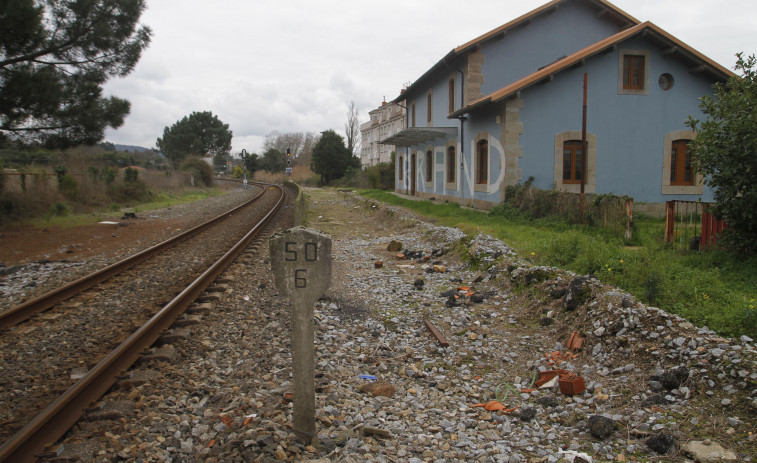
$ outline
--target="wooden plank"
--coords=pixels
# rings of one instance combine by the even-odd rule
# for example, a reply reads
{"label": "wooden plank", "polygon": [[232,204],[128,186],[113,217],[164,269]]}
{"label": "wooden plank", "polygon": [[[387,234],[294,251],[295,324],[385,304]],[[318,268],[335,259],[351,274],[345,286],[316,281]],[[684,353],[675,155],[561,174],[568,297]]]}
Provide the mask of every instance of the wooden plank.
{"label": "wooden plank", "polygon": [[428,320],[424,320],[426,327],[431,334],[436,338],[439,343],[440,347],[448,347],[449,343],[443,334]]}

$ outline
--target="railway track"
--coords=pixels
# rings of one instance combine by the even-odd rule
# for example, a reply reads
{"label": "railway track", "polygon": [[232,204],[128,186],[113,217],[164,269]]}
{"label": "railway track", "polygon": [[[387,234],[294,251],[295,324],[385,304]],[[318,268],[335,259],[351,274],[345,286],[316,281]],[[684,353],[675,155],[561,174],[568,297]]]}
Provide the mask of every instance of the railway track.
{"label": "railway track", "polygon": [[4,392],[0,400],[0,461],[34,461],[35,455],[62,436],[78,419],[87,407],[110,388],[117,378],[153,344],[217,277],[222,271],[272,219],[284,204],[286,196],[280,188],[266,187],[261,195],[245,206],[222,215],[226,218],[207,222],[187,233],[108,267],[107,271],[93,274],[94,282],[88,282],[86,277],[24,304],[28,308],[12,310],[0,339],[0,369],[3,373],[0,388]]}
{"label": "railway track", "polygon": [[84,291],[127,270],[137,264],[155,256],[169,247],[187,239],[208,228],[219,223],[240,210],[259,200],[265,191],[263,187],[259,187],[261,191],[248,201],[225,213],[207,221],[175,236],[86,276],[34,298],[8,310],[0,312],[0,330],[4,330],[24,321],[37,314],[43,312],[60,303]]}

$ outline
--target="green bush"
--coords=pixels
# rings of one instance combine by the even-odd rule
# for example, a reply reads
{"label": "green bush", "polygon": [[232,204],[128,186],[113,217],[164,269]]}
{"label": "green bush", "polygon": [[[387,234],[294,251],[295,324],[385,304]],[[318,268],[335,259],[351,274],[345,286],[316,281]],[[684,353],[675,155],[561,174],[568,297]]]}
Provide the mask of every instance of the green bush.
{"label": "green bush", "polygon": [[138,178],[138,169],[126,168],[124,171],[124,178],[122,183],[111,183],[108,187],[107,192],[112,201],[126,203],[145,201],[149,200],[150,196],[146,183]]}
{"label": "green bush", "polygon": [[106,185],[110,185],[116,180],[118,172],[117,168],[107,167],[103,167],[99,172],[100,179],[104,181]]}
{"label": "green bush", "polygon": [[[626,205],[630,198],[611,194],[598,195],[594,194],[585,194],[583,207],[581,195],[551,190],[541,190],[532,186],[533,176],[523,184],[507,186],[505,192],[505,201],[493,209],[494,214],[510,219],[526,218],[554,220],[570,224],[582,224],[610,229],[618,236],[624,236],[627,229],[633,225],[626,213]],[[523,216],[518,216],[514,210],[522,211]]]}
{"label": "green bush", "polygon": [[127,204],[140,201],[145,201],[149,200],[150,196],[149,192],[145,183],[138,180],[137,181],[126,183],[115,183],[110,185],[107,190],[108,195],[110,199],[116,202]]}
{"label": "green bush", "polygon": [[4,196],[0,198],[0,223],[3,223],[15,220],[18,216],[18,208],[16,207],[17,203],[10,198]]}
{"label": "green bush", "polygon": [[137,181],[138,177],[138,170],[130,167],[129,167],[124,170],[124,182],[127,183],[132,183]]}
{"label": "green bush", "polygon": [[194,175],[196,184],[201,184],[205,186],[212,186],[214,181],[213,176],[214,172],[211,166],[203,160],[197,157],[192,156],[187,158],[181,163],[180,170]]}
{"label": "green bush", "polygon": [[59,176],[58,180],[59,182],[59,189],[61,193],[67,198],[73,201],[77,199],[79,195],[78,184],[75,178],[68,174],[64,174]]}
{"label": "green bush", "polygon": [[49,221],[53,217],[64,217],[70,215],[70,209],[67,204],[61,202],[57,202],[50,206],[44,217]]}
{"label": "green bush", "polygon": [[380,163],[376,165],[365,168],[365,172],[370,188],[375,189],[388,190],[390,191],[394,190],[395,185],[394,178],[395,167],[394,162],[389,163]]}

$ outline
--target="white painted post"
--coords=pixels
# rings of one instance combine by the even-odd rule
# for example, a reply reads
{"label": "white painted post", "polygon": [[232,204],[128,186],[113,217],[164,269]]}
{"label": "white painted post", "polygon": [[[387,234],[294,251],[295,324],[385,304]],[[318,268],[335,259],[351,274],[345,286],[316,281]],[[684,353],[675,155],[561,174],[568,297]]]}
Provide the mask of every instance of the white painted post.
{"label": "white painted post", "polygon": [[292,310],[292,364],[294,384],[294,409],[293,422],[294,430],[312,437],[315,433],[315,391],[314,368],[314,323],[313,306],[317,299],[329,288],[331,277],[331,236],[300,226],[298,226],[273,236],[269,242],[272,273],[276,288],[290,299]]}

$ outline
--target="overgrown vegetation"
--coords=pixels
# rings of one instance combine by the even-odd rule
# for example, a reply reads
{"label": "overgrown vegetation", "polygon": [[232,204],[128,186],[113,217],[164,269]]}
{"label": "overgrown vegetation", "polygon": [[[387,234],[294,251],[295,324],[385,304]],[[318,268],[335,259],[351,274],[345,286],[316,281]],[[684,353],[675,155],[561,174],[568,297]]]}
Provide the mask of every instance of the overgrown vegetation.
{"label": "overgrown vegetation", "polygon": [[364,196],[411,209],[443,225],[457,227],[470,234],[479,232],[491,234],[511,246],[524,258],[530,259],[534,264],[560,267],[582,274],[593,274],[601,280],[631,293],[643,302],[680,315],[698,325],[705,325],[725,335],[734,336],[742,335],[757,336],[757,257],[731,254],[720,250],[683,252],[667,248],[664,243],[663,220],[646,217],[636,217],[633,242],[629,242],[611,230],[576,224],[552,217],[535,218],[512,206],[490,213],[460,207],[458,204],[408,200],[386,192],[371,190],[361,192]]}
{"label": "overgrown vegetation", "polygon": [[202,159],[194,156],[186,157],[179,167],[181,171],[189,173],[193,177],[196,184],[200,184],[207,186],[213,186],[213,177],[214,173],[212,167]]}
{"label": "overgrown vegetation", "polygon": [[[89,147],[63,151],[42,150],[37,148],[10,148],[0,151],[0,223],[36,218],[52,220],[71,214],[81,213],[132,205],[151,200],[156,193],[161,191],[176,192],[190,188],[190,174],[160,169],[165,166],[157,154],[151,151],[136,153],[110,151],[115,147],[103,145],[99,147]],[[198,172],[198,187],[207,179],[212,183],[212,170],[206,162],[200,161],[204,165],[197,168],[203,169],[204,177]]]}
{"label": "overgrown vegetation", "polygon": [[581,195],[551,190],[541,190],[532,186],[533,176],[524,183],[507,187],[505,193],[506,200],[495,207],[490,213],[507,218],[532,219],[552,218],[572,224],[583,224],[595,226],[611,230],[619,236],[626,236],[631,239],[631,232],[633,224],[626,212],[632,198],[610,194],[586,194],[581,205]]}
{"label": "overgrown vegetation", "polygon": [[698,135],[691,144],[695,169],[704,176],[705,183],[713,189],[716,203],[712,209],[716,217],[725,219],[729,227],[722,236],[729,246],[740,251],[754,253],[757,249],[757,129],[757,58],[753,55],[746,57],[739,52],[735,70],[742,74],[731,77],[726,84],[718,83],[714,85],[715,93],[713,97],[705,96],[701,98],[699,106],[706,119],[699,121],[690,117],[688,124]]}
{"label": "overgrown vegetation", "polygon": [[394,157],[391,163],[380,163],[376,165],[367,167],[363,170],[355,168],[348,168],[343,177],[333,182],[334,186],[369,189],[394,190],[394,174],[395,170]]}

